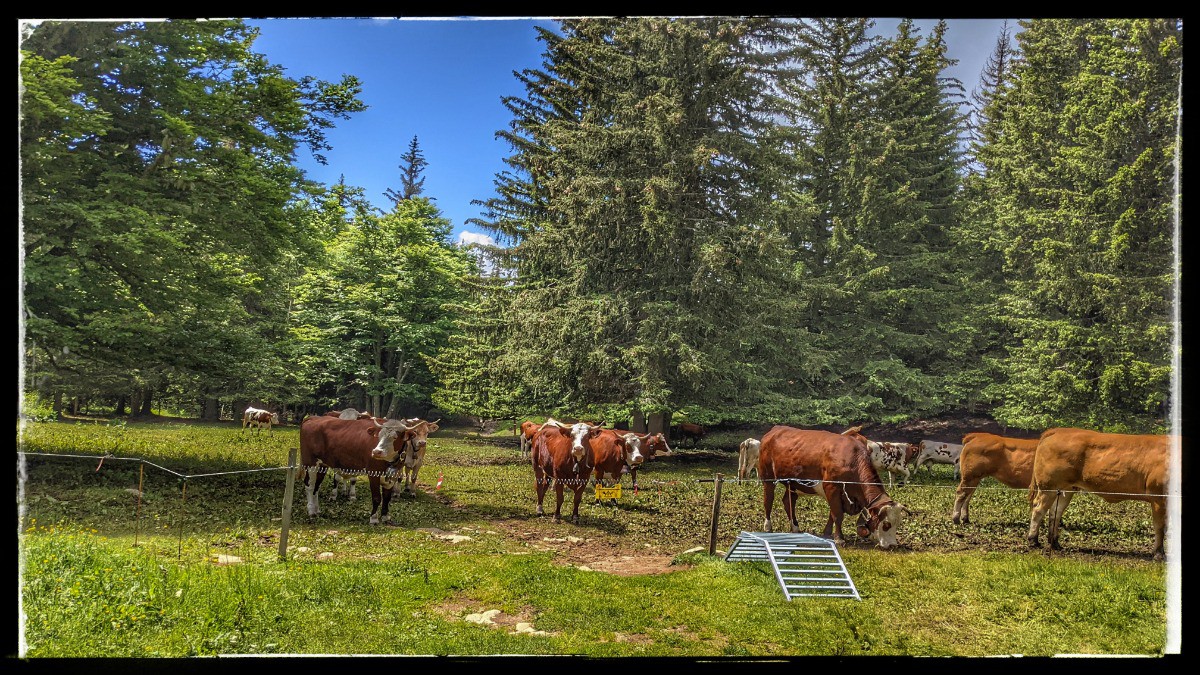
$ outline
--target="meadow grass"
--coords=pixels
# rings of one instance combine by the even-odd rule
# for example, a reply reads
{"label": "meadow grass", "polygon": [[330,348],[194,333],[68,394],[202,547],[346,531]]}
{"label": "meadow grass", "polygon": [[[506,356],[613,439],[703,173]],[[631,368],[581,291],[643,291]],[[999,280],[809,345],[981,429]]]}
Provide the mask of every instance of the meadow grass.
{"label": "meadow grass", "polygon": [[[953,656],[1084,654],[1161,654],[1165,643],[1166,609],[1164,566],[1150,560],[1149,508],[1130,501],[1109,506],[1093,495],[1078,496],[1067,513],[1062,552],[1027,551],[1028,505],[1026,492],[994,486],[975,495],[970,526],[954,526],[949,519],[954,483],[949,466],[889,492],[918,512],[900,530],[901,550],[883,551],[855,539],[850,517],[845,528],[849,543],[840,550],[863,601],[816,598],[785,599],[766,562],[727,563],[706,553],[715,475],[736,473],[736,455],[703,447],[652,461],[614,507],[584,496],[579,525],[535,516],[532,472],[512,441],[448,429],[432,437],[418,494],[393,500],[393,526],[369,526],[370,499],[362,478],[357,502],[330,500],[330,480],[322,487],[321,516],[308,518],[301,486],[296,486],[286,560],[278,557],[287,450],[299,444],[296,427],[276,428],[274,436],[239,433],[237,425],[35,423],[18,434],[25,457],[20,545],[23,631],[28,657],[171,657],[222,654],[369,654],[749,657],[878,655]],[[717,548],[726,549],[741,530],[758,531],[762,520],[761,486],[754,482],[723,482]],[[577,556],[584,552],[597,559],[660,555],[674,559],[671,573],[620,575],[589,569]],[[828,514],[822,498],[804,497],[797,510],[802,530],[820,533]],[[490,608],[502,611],[498,625],[480,625],[463,619]],[[140,461],[145,459],[189,476],[186,481],[154,466],[141,467],[142,495],[137,495]],[[39,456],[34,453],[115,455],[105,460]],[[515,633],[517,621],[530,623],[539,634]]]}

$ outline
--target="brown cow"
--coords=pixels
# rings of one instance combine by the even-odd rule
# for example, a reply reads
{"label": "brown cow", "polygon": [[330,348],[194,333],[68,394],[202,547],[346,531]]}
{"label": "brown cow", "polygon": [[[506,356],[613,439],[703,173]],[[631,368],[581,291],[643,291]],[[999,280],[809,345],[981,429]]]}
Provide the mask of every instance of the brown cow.
{"label": "brown cow", "polygon": [[764,488],[765,531],[771,531],[771,512],[776,481],[785,481],[783,504],[793,532],[800,532],[795,513],[796,493],[816,494],[817,488],[813,483],[820,480],[830,511],[824,531],[824,537],[834,536],[835,543],[843,546],[842,519],[844,514],[859,514],[858,533],[860,537],[874,539],[884,550],[896,546],[896,533],[904,514],[911,514],[907,508],[891,499],[883,489],[879,476],[872,464],[869,451],[860,437],[777,425],[765,434],[760,441],[758,473]]}
{"label": "brown cow", "polygon": [[[641,452],[646,460],[651,460],[657,457],[668,457],[672,455],[672,451],[665,437],[661,432],[655,434],[639,435],[643,440],[641,447]],[[630,469],[633,490],[637,491],[638,487],[637,477],[639,468],[643,465],[640,464]],[[616,431],[621,434],[621,429]]]}
{"label": "brown cow", "polygon": [[[527,457],[530,450],[533,438],[537,432],[543,425],[532,421],[523,421],[519,427],[520,439],[520,449],[522,457]],[[553,421],[552,419],[547,421]]]}
{"label": "brown cow", "polygon": [[705,437],[706,431],[704,427],[698,424],[684,422],[678,425],[678,429],[681,443],[686,439],[690,439],[693,446]]}
{"label": "brown cow", "polygon": [[990,476],[1010,488],[1028,488],[1031,479],[1035,452],[1039,439],[1024,439],[1005,437],[983,432],[974,432],[963,436],[963,446],[959,459],[961,478],[953,508],[952,517],[955,524],[969,524],[969,504],[975,490],[983,479]]}
{"label": "brown cow", "polygon": [[1053,428],[1042,433],[1036,449],[1030,486],[1031,518],[1027,539],[1030,547],[1037,547],[1040,524],[1049,511],[1051,517],[1047,539],[1050,548],[1057,549],[1061,517],[1076,490],[1094,492],[1110,503],[1132,499],[1150,503],[1154,531],[1153,558],[1162,561],[1166,520],[1169,437],[1164,435],[1137,435],[1106,433],[1074,428]]}
{"label": "brown cow", "polygon": [[544,424],[534,437],[531,449],[531,462],[534,473],[537,502],[536,513],[543,516],[543,497],[552,481],[555,489],[556,504],[554,514],[554,522],[560,522],[564,487],[568,486],[575,492],[571,520],[577,524],[579,516],[578,510],[583,490],[588,483],[593,464],[590,445],[587,440],[601,432],[601,427],[579,422],[570,426],[551,420]]}
{"label": "brown cow", "polygon": [[357,473],[365,472],[369,480],[372,498],[371,524],[390,521],[389,507],[398,470],[397,464],[403,458],[402,447],[415,433],[401,422],[394,420],[381,423],[373,419],[344,420],[327,416],[307,418],[300,427],[300,465],[306,471],[304,480],[309,515],[315,517],[319,514],[318,489],[326,471],[331,469]]}

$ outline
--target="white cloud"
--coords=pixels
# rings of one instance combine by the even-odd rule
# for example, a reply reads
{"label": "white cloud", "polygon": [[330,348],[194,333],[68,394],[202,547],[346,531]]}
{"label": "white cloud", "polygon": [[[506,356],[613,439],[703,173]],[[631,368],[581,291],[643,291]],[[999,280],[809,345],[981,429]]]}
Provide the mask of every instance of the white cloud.
{"label": "white cloud", "polygon": [[485,234],[468,231],[464,231],[459,234],[458,240],[458,244],[475,244],[487,246],[494,246],[496,243],[492,237]]}

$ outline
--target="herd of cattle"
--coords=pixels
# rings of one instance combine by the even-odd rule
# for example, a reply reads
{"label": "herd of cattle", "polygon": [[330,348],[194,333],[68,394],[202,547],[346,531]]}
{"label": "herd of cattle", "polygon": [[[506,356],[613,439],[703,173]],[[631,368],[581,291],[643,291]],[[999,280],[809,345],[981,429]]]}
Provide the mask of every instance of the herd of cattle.
{"label": "herd of cattle", "polygon": [[759,440],[747,439],[740,445],[738,477],[745,480],[753,470],[763,483],[764,530],[771,531],[771,514],[776,483],[784,485],[783,504],[793,532],[799,531],[794,509],[797,493],[816,494],[819,484],[831,510],[823,535],[844,544],[840,523],[844,514],[858,515],[858,535],[871,538],[886,549],[896,545],[896,531],[908,509],[887,495],[879,475],[899,474],[908,479],[911,470],[932,463],[954,464],[959,483],[952,513],[954,524],[969,524],[969,501],[981,481],[989,475],[1010,488],[1028,488],[1031,512],[1027,543],[1037,548],[1041,526],[1049,514],[1047,544],[1057,550],[1063,512],[1078,491],[1093,492],[1109,503],[1128,500],[1149,502],[1154,530],[1153,559],[1163,560],[1164,546],[1169,438],[1163,435],[1112,434],[1073,428],[1051,428],[1035,439],[1010,438],[982,432],[965,434],[962,445],[922,440],[920,444],[877,442],[866,439],[858,426],[840,433],[775,426]]}
{"label": "herd of cattle", "polygon": [[[1154,532],[1153,559],[1163,560],[1169,440],[1168,436],[1115,434],[1070,428],[1052,428],[1036,439],[1011,438],[980,432],[966,434],[961,445],[937,441],[903,443],[868,440],[857,426],[838,433],[778,425],[758,439],[748,438],[739,447],[738,478],[745,481],[753,471],[763,486],[764,530],[769,531],[776,487],[781,486],[783,507],[793,532],[800,532],[795,512],[797,495],[823,493],[830,510],[823,534],[843,546],[842,522],[844,515],[858,515],[856,533],[888,550],[897,544],[897,532],[909,510],[889,496],[880,477],[887,472],[889,489],[900,474],[902,486],[915,470],[935,464],[952,464],[959,481],[952,513],[954,524],[968,524],[970,499],[983,478],[990,477],[1011,488],[1028,488],[1031,513],[1027,542],[1037,548],[1041,525],[1049,514],[1047,544],[1057,550],[1062,515],[1077,491],[1092,491],[1110,503],[1131,499],[1150,503]],[[300,426],[300,454],[309,516],[319,515],[318,490],[326,472],[335,471],[335,495],[354,499],[354,481],[359,473],[368,476],[372,499],[371,524],[390,521],[389,506],[393,495],[412,491],[424,458],[429,434],[438,431],[438,423],[416,418],[392,420],[349,409],[306,418]],[[561,522],[565,488],[574,492],[570,520],[577,522],[584,489],[590,483],[607,486],[619,483],[627,472],[636,491],[638,470],[647,460],[673,453],[663,434],[638,434],[584,422],[566,424],[550,418],[545,423],[523,422],[517,429],[521,451],[533,467],[537,514],[544,514],[543,501],[548,488],[555,487],[554,522]],[[248,408],[241,425],[271,428],[279,419],[263,410]]]}

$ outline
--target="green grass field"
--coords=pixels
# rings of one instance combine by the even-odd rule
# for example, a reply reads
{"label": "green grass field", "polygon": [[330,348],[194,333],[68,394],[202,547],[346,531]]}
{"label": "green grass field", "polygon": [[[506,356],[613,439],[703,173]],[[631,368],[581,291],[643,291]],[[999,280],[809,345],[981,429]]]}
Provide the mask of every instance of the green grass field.
{"label": "green grass field", "polygon": [[[972,503],[972,525],[954,526],[949,517],[956,485],[950,467],[939,467],[888,493],[917,512],[900,530],[901,549],[885,552],[853,537],[853,519],[844,524],[849,542],[840,552],[863,600],[807,598],[786,601],[766,562],[729,563],[707,554],[716,474],[734,478],[738,457],[719,438],[653,461],[640,472],[636,496],[625,478],[623,496],[614,507],[584,494],[579,525],[535,516],[532,472],[509,431],[481,437],[467,429],[445,429],[432,435],[418,495],[393,500],[393,525],[370,526],[370,495],[361,477],[356,502],[332,501],[332,480],[322,484],[321,514],[312,520],[305,509],[302,485],[295,486],[286,560],[278,558],[288,450],[299,446],[296,426],[277,427],[272,435],[240,432],[238,425],[167,422],[29,423],[17,435],[25,460],[20,482],[22,635],[29,657],[169,657],[222,654],[532,655],[742,657],[873,655],[952,656],[1087,654],[1161,655],[1165,647],[1167,615],[1164,565],[1150,560],[1150,512],[1142,502],[1105,503],[1093,494],[1076,497],[1066,515],[1061,552],[1029,551],[1024,540],[1029,514],[1026,493],[985,480]],[[740,531],[762,529],[761,486],[755,482],[725,481],[715,546],[726,550]],[[828,513],[823,499],[807,496],[797,508],[802,530],[820,534]],[[777,500],[775,521],[785,522]]]}

